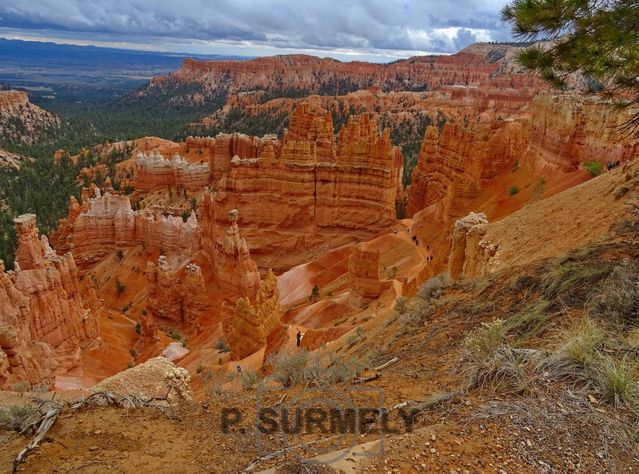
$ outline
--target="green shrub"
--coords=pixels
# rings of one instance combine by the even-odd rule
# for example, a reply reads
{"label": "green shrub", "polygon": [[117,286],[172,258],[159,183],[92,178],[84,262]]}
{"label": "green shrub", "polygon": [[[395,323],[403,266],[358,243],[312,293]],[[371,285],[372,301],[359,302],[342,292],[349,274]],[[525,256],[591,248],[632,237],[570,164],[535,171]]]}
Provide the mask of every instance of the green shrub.
{"label": "green shrub", "polygon": [[592,377],[600,358],[598,352],[605,339],[605,332],[592,319],[585,319],[578,324],[559,333],[559,346],[550,357],[547,363],[550,369],[559,376],[586,381]]}
{"label": "green shrub", "polygon": [[507,331],[504,320],[497,319],[488,323],[482,323],[482,325],[474,330],[465,338],[463,347],[465,357],[469,360],[480,363],[493,356],[497,349],[506,343],[506,333]]}
{"label": "green shrub", "polygon": [[218,339],[220,340],[217,340],[214,346],[214,348],[221,352],[228,352],[230,351],[230,347],[228,346],[227,342],[222,339]]}
{"label": "green shrub", "polygon": [[312,303],[316,302],[320,297],[320,290],[318,286],[316,285],[314,285],[314,286],[309,297],[309,301]]}
{"label": "green shrub", "polygon": [[241,373],[240,378],[240,383],[243,389],[247,390],[250,389],[254,389],[261,383],[262,378],[256,371],[252,370],[245,370]]}
{"label": "green shrub", "polygon": [[177,341],[181,341],[183,338],[183,336],[180,331],[177,330],[173,328],[171,328],[167,331],[167,335],[171,338]]}
{"label": "green shrub", "polygon": [[135,325],[135,330],[136,334],[140,335],[141,333],[141,324],[138,320]]}
{"label": "green shrub", "polygon": [[592,178],[600,175],[603,170],[603,166],[600,162],[596,161],[589,161],[583,163],[583,167],[588,171]]}
{"label": "green shrub", "polygon": [[403,314],[408,310],[408,306],[406,301],[406,297],[400,296],[395,302],[394,309],[397,313],[402,314]]}
{"label": "green shrub", "polygon": [[300,383],[304,380],[304,370],[306,367],[308,359],[308,351],[304,350],[293,352],[281,351],[270,356],[267,361],[267,365],[269,365],[272,371],[272,378],[287,387]]}
{"label": "green shrub", "polygon": [[411,334],[420,328],[424,326],[425,321],[435,312],[436,306],[432,301],[419,299],[414,299],[405,312],[400,314],[399,321],[401,328],[401,334],[404,335]]}
{"label": "green shrub", "polygon": [[601,262],[585,263],[572,260],[569,256],[562,261],[559,260],[552,263],[546,270],[541,279],[541,290],[543,294],[547,299],[551,299],[561,296],[566,303],[570,299],[577,303],[584,303],[586,299],[591,297],[596,283],[608,275],[610,271],[610,266],[605,262]]}
{"label": "green shrub", "polygon": [[442,290],[448,283],[449,279],[447,275],[443,274],[439,274],[429,279],[423,284],[421,286],[418,292],[418,296],[423,299],[436,299],[440,297]]}
{"label": "green shrub", "polygon": [[126,287],[123,285],[119,279],[119,277],[116,277],[115,284],[116,293],[119,295],[121,295],[126,291]]}
{"label": "green shrub", "polygon": [[11,406],[0,408],[0,428],[7,430],[10,430],[20,432],[32,422],[36,420],[38,413],[37,409],[29,405],[11,405]]}
{"label": "green shrub", "polygon": [[519,193],[519,187],[515,185],[514,185],[509,188],[509,195],[512,196],[513,196]]}
{"label": "green shrub", "polygon": [[16,383],[12,385],[12,389],[17,392],[22,396],[31,389],[31,386],[29,382],[25,381],[21,381]]}
{"label": "green shrub", "polygon": [[505,322],[504,327],[507,333],[515,336],[519,342],[533,338],[546,329],[546,324],[550,317],[548,311],[551,307],[551,303],[541,297],[528,306],[522,311],[511,317]]}

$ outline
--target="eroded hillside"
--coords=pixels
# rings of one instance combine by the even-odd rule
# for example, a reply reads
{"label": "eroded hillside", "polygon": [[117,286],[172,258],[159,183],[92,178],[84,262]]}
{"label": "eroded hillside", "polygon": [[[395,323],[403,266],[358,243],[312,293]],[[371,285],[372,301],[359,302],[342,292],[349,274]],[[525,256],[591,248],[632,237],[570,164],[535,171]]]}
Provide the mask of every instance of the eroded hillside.
{"label": "eroded hillside", "polygon": [[[262,459],[253,425],[256,401],[267,387],[266,407],[293,407],[316,389],[342,395],[357,387],[380,391],[391,422],[412,432],[387,432],[388,452],[367,459],[343,452],[329,469],[413,472],[441,470],[502,472],[613,471],[638,464],[633,431],[637,401],[636,350],[639,163],[639,139],[615,133],[628,116],[616,112],[603,98],[587,97],[573,91],[556,95],[512,64],[512,47],[481,44],[450,57],[417,58],[384,66],[295,56],[241,62],[187,63],[175,75],[154,80],[144,94],[177,81],[195,82],[208,93],[180,100],[208,101],[223,89],[230,93],[226,108],[209,120],[224,121],[236,106],[252,114],[285,114],[287,127],[259,137],[236,132],[176,141],[153,137],[104,144],[69,157],[62,150],[51,160],[76,171],[80,195],[69,197],[68,212],[48,238],[39,234],[33,214],[14,218],[18,242],[14,267],[0,273],[0,375],[7,427],[27,432],[48,417],[56,420],[36,454],[20,460],[17,470],[100,471],[109,467],[127,472],[150,466],[162,472],[241,471],[288,465],[287,469],[302,469],[300,454],[270,435]],[[367,430],[337,442],[312,429],[300,439],[314,443],[301,457],[330,456],[350,443],[360,452],[375,453],[379,437]],[[227,434],[220,428],[222,410],[232,404],[248,416]],[[8,465],[27,440],[10,432],[0,456]],[[406,160],[395,138],[406,122],[405,143],[417,141],[413,163]],[[371,393],[353,391],[357,407],[377,403]],[[279,82],[313,97],[280,97]],[[34,409],[32,400],[49,400]]]}

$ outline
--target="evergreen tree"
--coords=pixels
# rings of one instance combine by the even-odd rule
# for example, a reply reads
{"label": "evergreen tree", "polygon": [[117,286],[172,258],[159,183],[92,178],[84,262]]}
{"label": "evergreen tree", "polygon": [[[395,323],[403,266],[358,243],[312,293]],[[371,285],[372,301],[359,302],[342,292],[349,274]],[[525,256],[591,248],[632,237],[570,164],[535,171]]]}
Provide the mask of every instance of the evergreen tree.
{"label": "evergreen tree", "polygon": [[540,74],[542,78],[560,88],[565,87],[567,74],[579,72],[596,81],[590,89],[594,91],[601,91],[614,99],[619,106],[631,108],[632,119],[623,127],[635,134],[639,134],[639,0],[514,0],[502,10],[502,19],[512,25],[514,33],[519,37],[528,40],[551,40],[550,46],[532,46],[523,50],[519,55],[519,61],[525,67]]}

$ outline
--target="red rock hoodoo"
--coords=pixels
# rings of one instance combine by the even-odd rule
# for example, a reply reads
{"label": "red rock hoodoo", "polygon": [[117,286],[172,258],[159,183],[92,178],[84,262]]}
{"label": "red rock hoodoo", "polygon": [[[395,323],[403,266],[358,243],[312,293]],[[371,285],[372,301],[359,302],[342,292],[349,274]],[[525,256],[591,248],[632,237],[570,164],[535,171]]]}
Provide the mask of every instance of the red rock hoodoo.
{"label": "red rock hoodoo", "polygon": [[269,270],[261,284],[256,296],[254,306],[248,298],[242,297],[236,301],[236,313],[228,332],[228,339],[233,357],[240,359],[249,355],[266,345],[270,334],[274,331],[280,332],[282,312],[279,300],[279,291],[277,285],[277,280],[273,272]]}
{"label": "red rock hoodoo", "polygon": [[68,253],[63,256],[56,255],[45,236],[39,239],[35,215],[27,214],[15,219],[19,242],[15,264],[16,272],[4,272],[4,264],[0,262],[0,300],[4,302],[0,307],[0,360],[7,362],[0,377],[4,384],[23,380],[33,384],[53,385],[55,373],[64,373],[79,368],[81,352],[95,346],[99,341],[98,317],[101,307],[93,289],[81,287],[73,256]]}

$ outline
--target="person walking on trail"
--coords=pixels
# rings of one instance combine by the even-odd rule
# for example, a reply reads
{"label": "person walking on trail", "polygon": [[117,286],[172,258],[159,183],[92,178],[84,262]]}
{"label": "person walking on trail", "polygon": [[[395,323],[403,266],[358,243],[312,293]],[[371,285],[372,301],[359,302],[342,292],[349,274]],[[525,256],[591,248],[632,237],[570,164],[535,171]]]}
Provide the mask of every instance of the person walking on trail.
{"label": "person walking on trail", "polygon": [[238,376],[242,374],[242,369],[240,365],[237,365],[236,370],[237,370],[237,374]]}
{"label": "person walking on trail", "polygon": [[300,347],[302,338],[302,334],[301,331],[298,330],[296,337],[296,344],[298,348]]}

